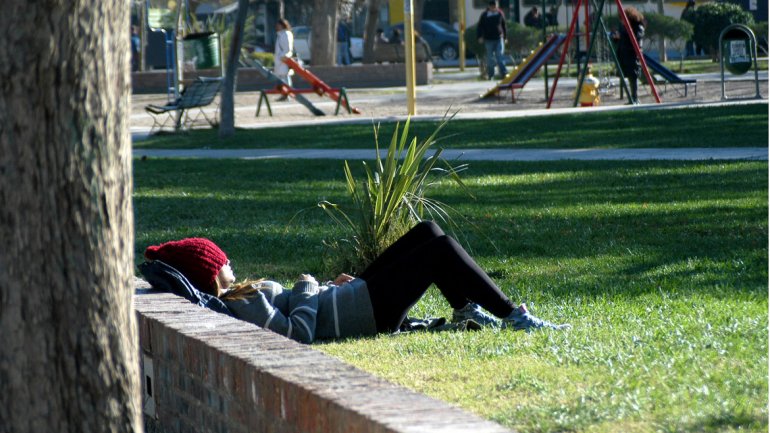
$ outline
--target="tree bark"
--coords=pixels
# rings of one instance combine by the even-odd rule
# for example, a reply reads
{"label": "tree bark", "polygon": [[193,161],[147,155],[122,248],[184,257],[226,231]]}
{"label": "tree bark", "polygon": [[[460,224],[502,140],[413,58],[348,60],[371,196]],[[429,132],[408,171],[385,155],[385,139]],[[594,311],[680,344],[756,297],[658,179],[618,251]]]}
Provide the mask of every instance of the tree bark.
{"label": "tree bark", "polygon": [[374,49],[376,36],[376,32],[379,20],[379,11],[381,7],[381,0],[369,0],[365,26],[363,63],[374,63]]}
{"label": "tree bark", "polygon": [[232,136],[235,132],[234,105],[234,96],[236,84],[236,77],[238,66],[238,61],[242,45],[245,24],[248,13],[249,0],[238,0],[238,11],[236,20],[234,24],[233,35],[227,60],[225,67],[225,75],[221,95],[220,114],[219,137],[224,138]]}
{"label": "tree bark", "polygon": [[414,28],[417,32],[421,32],[421,25],[424,9],[425,0],[413,0],[413,24]]}
{"label": "tree bark", "polygon": [[334,65],[336,60],[336,40],[338,16],[337,0],[313,0],[314,8],[314,12],[311,21],[311,54],[312,64],[317,65]]}
{"label": "tree bark", "polygon": [[89,0],[30,2],[26,0],[4,0],[0,23],[0,173],[0,363],[0,432],[129,432],[142,430],[140,405],[136,322],[132,307],[133,285],[133,228],[131,150],[129,133],[130,87],[129,9],[126,3]]}

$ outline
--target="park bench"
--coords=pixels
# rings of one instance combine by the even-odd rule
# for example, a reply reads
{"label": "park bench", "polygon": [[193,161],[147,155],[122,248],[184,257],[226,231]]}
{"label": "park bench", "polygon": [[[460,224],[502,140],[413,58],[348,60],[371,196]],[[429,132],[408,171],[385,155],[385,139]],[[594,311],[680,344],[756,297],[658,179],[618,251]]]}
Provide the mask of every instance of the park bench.
{"label": "park bench", "polygon": [[[192,127],[201,116],[212,126],[216,125],[216,115],[209,117],[203,109],[214,101],[222,86],[222,78],[216,77],[200,77],[184,88],[178,100],[162,106],[149,104],[144,109],[152,116],[154,124],[151,128],[151,133],[156,130],[161,130],[168,125],[173,124],[175,130]],[[193,117],[190,112],[196,113]]]}

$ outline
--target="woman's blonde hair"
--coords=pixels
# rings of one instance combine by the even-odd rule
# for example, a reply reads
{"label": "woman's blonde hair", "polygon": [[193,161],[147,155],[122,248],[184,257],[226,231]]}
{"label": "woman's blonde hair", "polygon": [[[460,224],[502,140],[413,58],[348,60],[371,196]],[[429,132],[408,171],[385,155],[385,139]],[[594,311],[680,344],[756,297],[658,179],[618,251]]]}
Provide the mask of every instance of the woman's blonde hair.
{"label": "woman's blonde hair", "polygon": [[227,301],[234,301],[243,300],[257,292],[257,291],[269,288],[269,286],[262,284],[265,280],[264,278],[256,280],[246,280],[242,282],[233,284],[230,289],[223,293],[221,287],[217,287],[217,296],[221,299]]}

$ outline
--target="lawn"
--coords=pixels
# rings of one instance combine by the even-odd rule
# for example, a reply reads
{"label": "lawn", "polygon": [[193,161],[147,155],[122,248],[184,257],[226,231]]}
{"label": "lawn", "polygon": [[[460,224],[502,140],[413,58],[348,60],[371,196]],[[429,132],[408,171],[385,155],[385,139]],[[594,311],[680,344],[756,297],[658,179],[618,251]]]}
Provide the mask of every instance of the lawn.
{"label": "lawn", "polygon": [[[446,128],[440,145],[447,148],[636,148],[689,147],[767,147],[768,113],[766,103],[720,107],[708,107],[680,109],[616,111],[486,120],[453,120]],[[182,134],[157,135],[134,143],[135,148],[336,148],[374,148],[372,124],[357,124],[304,126],[239,131],[234,137],[223,141],[219,140],[216,129],[197,130]],[[412,131],[419,137],[428,136],[435,128],[436,122],[413,122]],[[394,127],[393,123],[381,124],[381,137],[390,138]]]}
{"label": "lawn", "polygon": [[[572,331],[526,333],[487,329],[479,332],[399,335],[317,344],[313,347],[395,382],[460,406],[522,432],[584,432],[767,431],[768,421],[768,167],[767,162],[580,162],[565,161],[542,163],[473,163],[463,176],[475,199],[450,183],[442,184],[435,195],[469,218],[460,240],[513,299],[527,302],[538,316],[574,325]],[[307,161],[173,160],[151,159],[134,161],[137,261],[146,245],[184,236],[208,236],[225,248],[239,277],[270,277],[287,283],[302,271],[327,279],[333,274],[323,242],[341,235],[314,204],[323,199],[339,202],[345,200],[341,161]],[[450,308],[434,291],[414,308],[412,316],[448,316]]]}

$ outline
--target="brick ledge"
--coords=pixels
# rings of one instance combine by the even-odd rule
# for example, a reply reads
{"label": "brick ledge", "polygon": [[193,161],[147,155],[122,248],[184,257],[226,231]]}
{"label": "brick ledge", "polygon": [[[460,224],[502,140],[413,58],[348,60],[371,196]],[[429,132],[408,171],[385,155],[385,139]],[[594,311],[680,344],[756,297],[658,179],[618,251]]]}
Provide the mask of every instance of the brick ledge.
{"label": "brick ledge", "polygon": [[151,290],[146,281],[136,278],[134,304],[138,320],[143,362],[144,413],[148,431],[162,432],[212,431],[245,432],[262,431],[277,432],[372,432],[391,433],[424,432],[459,432],[502,433],[510,430],[443,402],[390,383],[313,349],[251,324],[194,305],[175,295]]}

